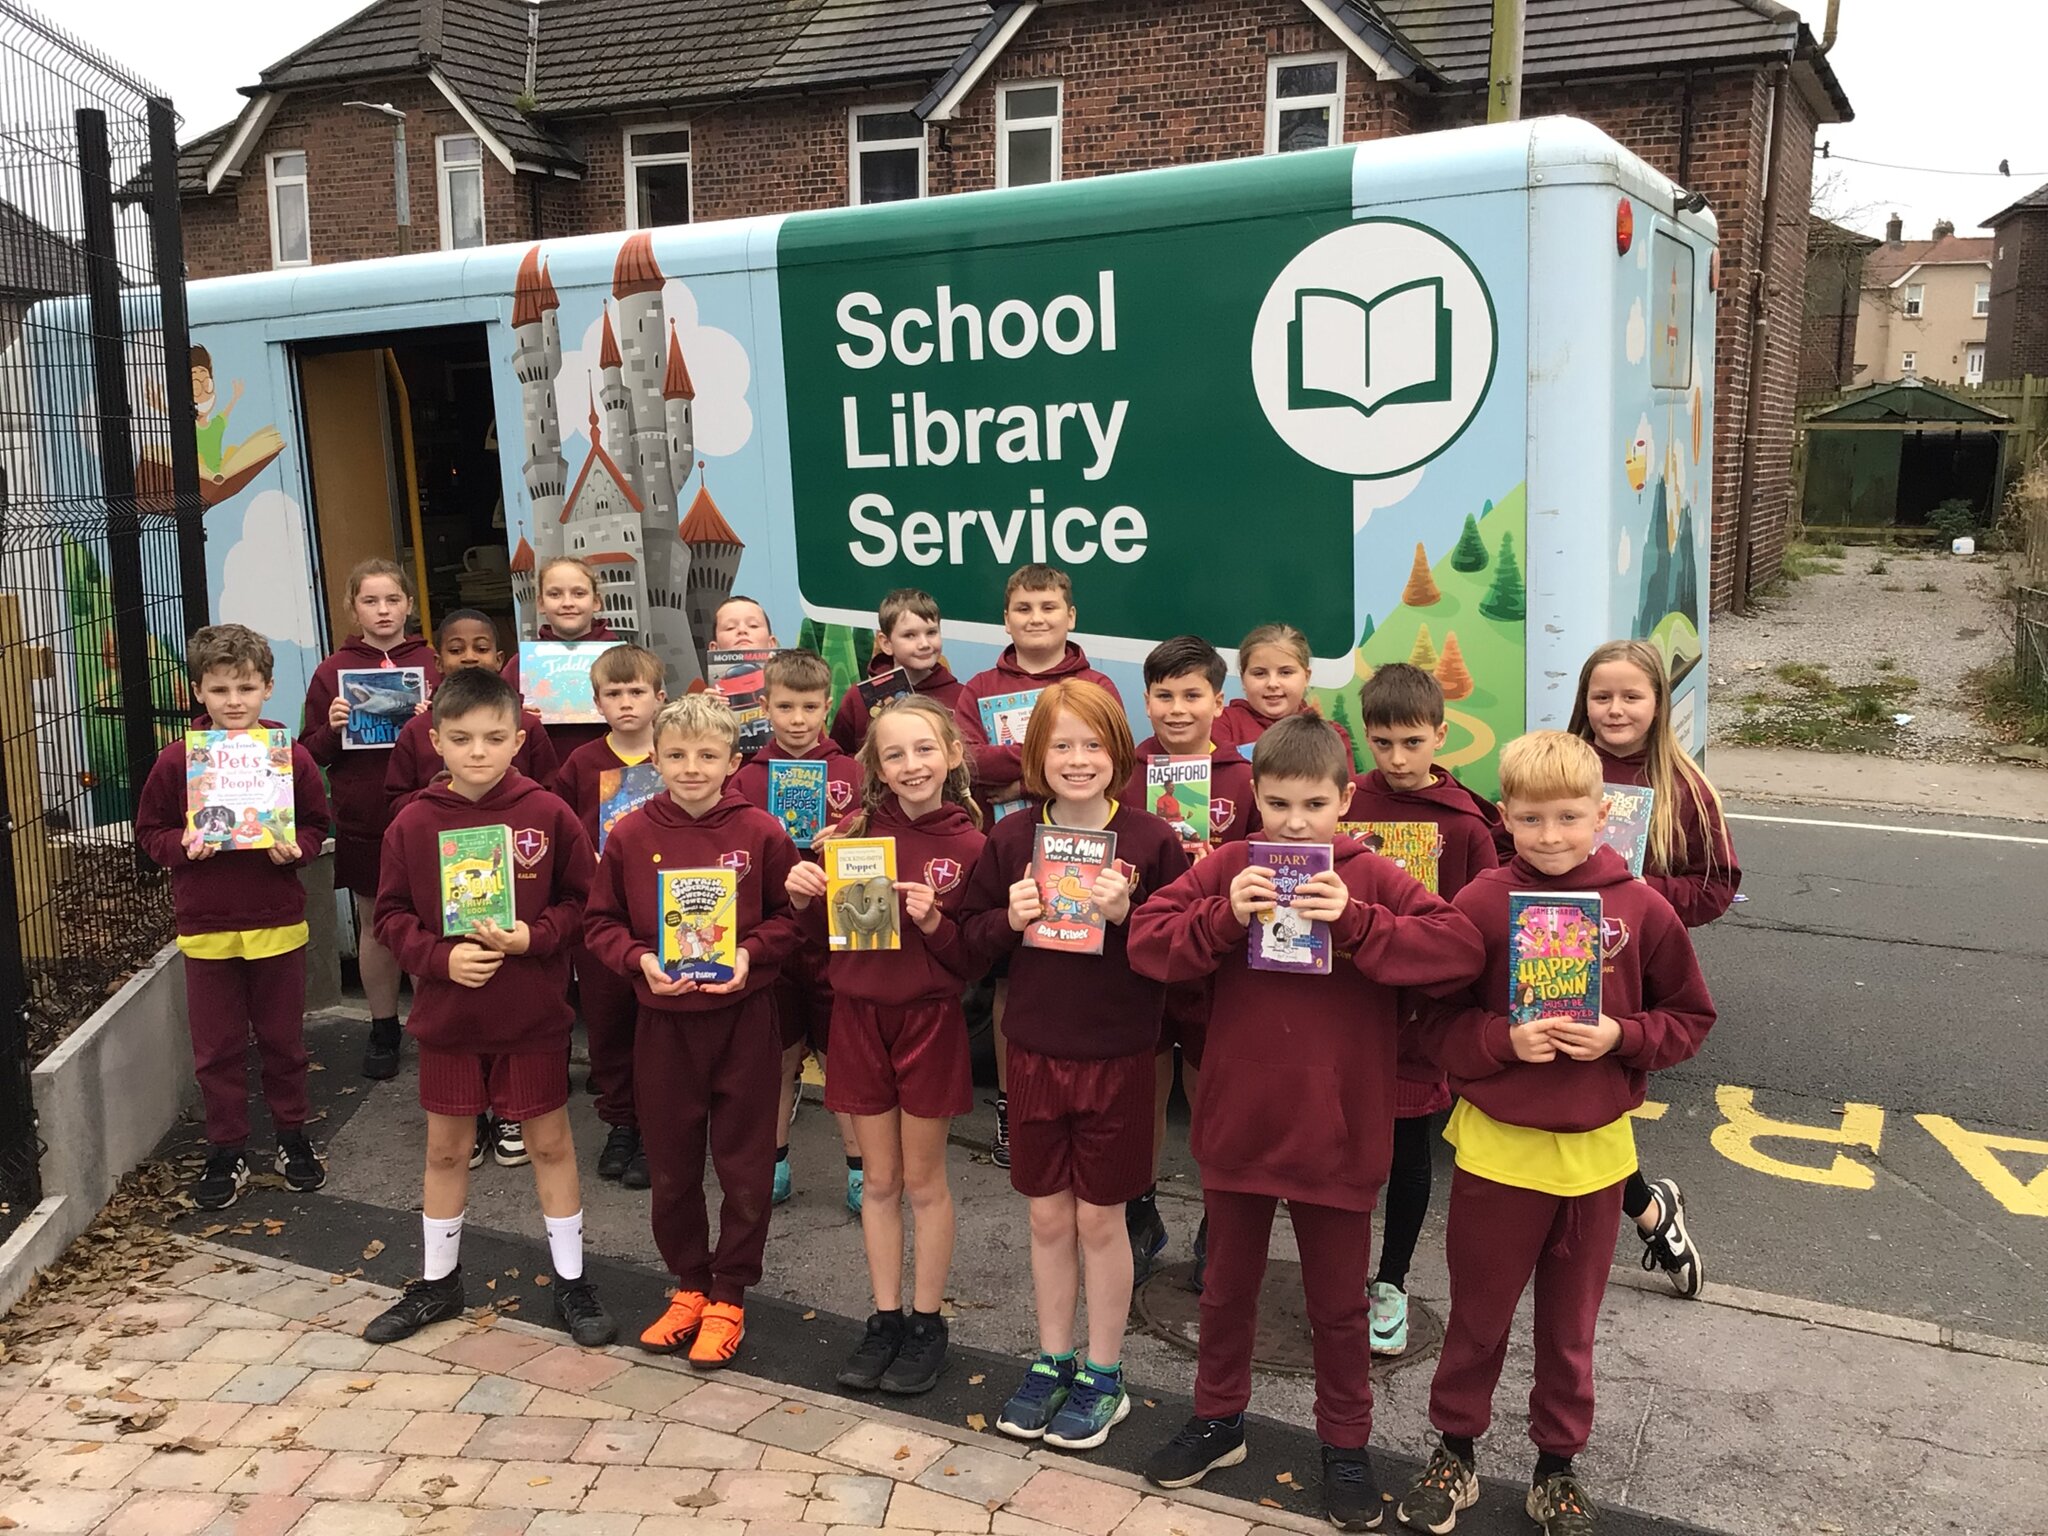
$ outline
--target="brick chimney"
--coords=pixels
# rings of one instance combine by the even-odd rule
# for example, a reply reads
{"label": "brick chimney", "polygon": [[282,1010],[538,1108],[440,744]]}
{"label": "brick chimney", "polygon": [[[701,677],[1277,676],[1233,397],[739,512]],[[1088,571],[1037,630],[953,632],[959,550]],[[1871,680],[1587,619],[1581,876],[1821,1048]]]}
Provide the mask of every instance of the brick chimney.
{"label": "brick chimney", "polygon": [[1937,240],[1953,236],[1955,232],[1955,227],[1952,221],[1946,219],[1936,220],[1933,229],[1933,238]]}
{"label": "brick chimney", "polygon": [[1888,220],[1885,227],[1885,238],[1887,244],[1895,246],[1902,244],[1903,224],[1900,214],[1893,213]]}

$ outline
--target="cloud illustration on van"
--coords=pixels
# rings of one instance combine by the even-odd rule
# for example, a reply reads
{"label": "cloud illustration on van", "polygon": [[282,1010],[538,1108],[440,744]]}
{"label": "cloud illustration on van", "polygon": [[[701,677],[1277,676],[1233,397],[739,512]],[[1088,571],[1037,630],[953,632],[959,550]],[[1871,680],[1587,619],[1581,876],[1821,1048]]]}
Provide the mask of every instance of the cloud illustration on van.
{"label": "cloud illustration on van", "polygon": [[[695,446],[698,454],[719,458],[739,452],[752,437],[755,419],[747,398],[753,367],[743,342],[731,332],[701,322],[696,298],[684,280],[668,279],[662,289],[665,320],[672,324],[695,391]],[[575,350],[565,350],[556,382],[556,397],[564,438],[583,433],[591,405],[604,384],[599,366],[602,314],[593,315]]]}
{"label": "cloud illustration on van", "polygon": [[307,565],[303,536],[303,513],[298,503],[280,490],[267,489],[252,497],[245,509],[240,537],[225,556],[218,611],[221,622],[241,623],[270,638],[311,648],[319,643],[309,587],[303,584]]}
{"label": "cloud illustration on van", "polygon": [[1644,359],[1646,342],[1646,324],[1642,302],[1639,297],[1632,302],[1625,328],[1625,344],[1627,361],[1631,364],[1640,364]]}
{"label": "cloud illustration on van", "polygon": [[1405,474],[1386,479],[1355,481],[1353,492],[1354,534],[1363,531],[1374,512],[1402,501],[1419,485],[1425,470],[1418,467]]}

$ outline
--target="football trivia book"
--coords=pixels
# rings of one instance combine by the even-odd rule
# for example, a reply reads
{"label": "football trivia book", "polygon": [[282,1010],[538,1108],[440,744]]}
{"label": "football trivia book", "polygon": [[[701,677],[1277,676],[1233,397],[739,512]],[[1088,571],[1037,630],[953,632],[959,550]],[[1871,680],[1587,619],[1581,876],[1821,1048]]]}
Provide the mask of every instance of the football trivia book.
{"label": "football trivia book", "polygon": [[823,844],[823,865],[827,880],[828,949],[835,952],[896,950],[901,947],[899,904],[895,886],[897,872],[895,840],[891,837],[830,839]]}
{"label": "football trivia book", "polygon": [[512,883],[512,831],[506,824],[445,830],[439,838],[442,934],[449,937],[464,935],[488,920],[509,931],[517,921]]}
{"label": "football trivia book", "polygon": [[784,827],[799,849],[811,849],[825,827],[828,771],[827,761],[807,759],[771,759],[765,764],[768,774],[767,809]]}
{"label": "football trivia book", "polygon": [[265,849],[295,840],[295,796],[291,732],[281,728],[258,727],[243,731],[193,730],[186,733],[187,834],[197,833],[203,843],[222,849]]}
{"label": "football trivia book", "polygon": [[1258,914],[1249,936],[1248,957],[1250,968],[1304,974],[1329,974],[1332,969],[1332,948],[1328,923],[1299,917],[1291,906],[1300,883],[1333,867],[1333,850],[1330,844],[1285,843],[1254,841],[1249,844],[1249,866],[1271,871],[1278,904]]}
{"label": "football trivia book", "polygon": [[1598,892],[1514,892],[1510,894],[1510,1016],[1519,1024],[1540,1018],[1561,1017],[1581,1023],[1597,1023],[1601,1002],[1602,900]]}
{"label": "football trivia book", "polygon": [[1115,859],[1116,833],[1106,830],[1085,830],[1042,824],[1035,828],[1031,874],[1037,886],[1042,908],[1041,916],[1024,930],[1021,941],[1027,947],[1087,955],[1101,955],[1105,939],[1105,919],[1091,896],[1096,879]]}
{"label": "football trivia book", "polygon": [[732,981],[736,970],[739,937],[736,930],[737,876],[733,870],[716,867],[656,871],[659,882],[659,944],[656,960],[669,978],[713,985]]}
{"label": "football trivia book", "polygon": [[342,669],[336,675],[338,693],[350,708],[342,729],[343,750],[387,749],[393,746],[403,728],[426,699],[425,671],[417,667]]}
{"label": "football trivia book", "polygon": [[1205,844],[1210,840],[1211,761],[1208,757],[1153,755],[1146,762],[1146,811],[1168,822],[1184,845]]}
{"label": "football trivia book", "polygon": [[1352,837],[1368,850],[1395,862],[1433,894],[1439,894],[1440,861],[1444,846],[1443,834],[1435,823],[1424,821],[1367,821],[1340,823],[1339,830]]}
{"label": "football trivia book", "polygon": [[1608,783],[1602,787],[1610,809],[1600,840],[1623,857],[1633,875],[1640,878],[1643,872],[1655,792],[1651,787]]}

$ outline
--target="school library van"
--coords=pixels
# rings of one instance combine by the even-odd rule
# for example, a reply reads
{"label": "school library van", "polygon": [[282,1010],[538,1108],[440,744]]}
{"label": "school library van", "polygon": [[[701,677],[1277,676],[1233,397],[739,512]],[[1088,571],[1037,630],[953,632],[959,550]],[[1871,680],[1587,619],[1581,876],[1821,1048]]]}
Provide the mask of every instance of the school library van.
{"label": "school library van", "polygon": [[1141,658],[1158,639],[1191,630],[1227,649],[1252,625],[1283,618],[1310,636],[1321,708],[1355,727],[1357,680],[1393,660],[1431,667],[1451,701],[1447,762],[1489,792],[1498,745],[1531,724],[1564,724],[1580,659],[1616,635],[1651,638],[1671,661],[1681,737],[1703,744],[1715,227],[1666,179],[1584,123],[1549,118],[1266,158],[871,207],[586,237],[211,280],[189,289],[213,611],[274,639],[280,699],[296,700],[320,657],[348,628],[344,574],[365,555],[393,556],[418,575],[427,621],[459,605],[492,612],[510,641],[535,630],[535,573],[555,554],[578,555],[598,572],[604,618],[664,656],[674,690],[700,680],[715,606],[735,591],[763,601],[783,641],[817,647],[844,687],[866,661],[878,597],[899,584],[930,589],[944,608],[949,662],[964,677],[995,659],[1005,573],[1027,560],[1052,562],[1074,578],[1078,640],[1136,703]]}

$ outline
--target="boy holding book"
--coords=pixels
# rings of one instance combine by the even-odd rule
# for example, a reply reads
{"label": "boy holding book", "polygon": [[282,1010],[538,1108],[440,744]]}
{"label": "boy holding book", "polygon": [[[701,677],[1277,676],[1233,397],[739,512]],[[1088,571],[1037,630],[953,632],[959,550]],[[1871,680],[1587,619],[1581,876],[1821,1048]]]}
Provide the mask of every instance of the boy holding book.
{"label": "boy holding book", "polygon": [[[822,731],[831,700],[832,675],[828,663],[809,649],[780,651],[764,665],[764,693],[773,739],[733,776],[732,787],[748,802],[780,820],[805,857],[816,859],[815,842],[861,803],[861,766]],[[794,1195],[788,1143],[804,1056],[814,1047],[822,1061],[827,1049],[832,1001],[822,954],[806,945],[786,963],[774,994],[783,1057],[772,1201],[780,1206]],[[860,1210],[863,1169],[850,1115],[837,1117],[847,1168],[846,1207],[857,1215]],[[814,779],[799,788],[778,763],[817,764],[824,774],[822,788],[813,795]]]}
{"label": "boy holding book", "polygon": [[[1589,1536],[1593,1509],[1571,1468],[1592,1427],[1594,1331],[1620,1224],[1623,1184],[1637,1165],[1629,1111],[1643,1102],[1647,1073],[1672,1067],[1696,1054],[1716,1016],[1684,926],[1669,903],[1599,841],[1606,813],[1601,762],[1590,745],[1566,733],[1539,730],[1508,744],[1499,765],[1504,811],[1518,851],[1510,865],[1478,876],[1454,903],[1485,938],[1485,971],[1464,991],[1425,1005],[1425,1043],[1460,1097],[1445,1134],[1457,1150],[1446,1237],[1452,1301],[1430,1399],[1430,1419],[1442,1438],[1428,1466],[1400,1503],[1403,1523],[1442,1536],[1479,1497],[1473,1443],[1485,1432],[1518,1301],[1534,1278],[1536,1367],[1528,1432],[1539,1453],[1525,1509],[1549,1536]],[[1572,1019],[1569,1006],[1519,1008],[1510,916],[1513,895],[1545,892],[1587,907],[1586,892],[1598,898],[1598,979],[1577,1002],[1590,1021]]]}
{"label": "boy holding book", "polygon": [[714,612],[714,628],[711,648],[715,650],[760,650],[781,648],[765,608],[758,600],[742,595],[732,595],[723,600]]}
{"label": "boy holding book", "polygon": [[[657,1245],[677,1287],[666,1311],[640,1334],[640,1347],[656,1354],[687,1350],[691,1366],[713,1370],[730,1363],[744,1338],[744,1293],[760,1279],[770,1212],[779,1055],[771,992],[781,966],[801,941],[785,885],[798,854],[781,824],[744,800],[727,782],[739,765],[737,719],[722,697],[708,690],[667,702],[655,720],[655,760],[666,790],[621,822],[610,833],[586,917],[585,941],[599,961],[632,980],[640,1008],[635,1028],[634,1073],[652,1185],[652,1226]],[[734,890],[732,974],[726,981],[703,983],[672,975],[663,967],[661,871],[729,870]],[[716,1251],[711,1244],[702,1177],[707,1144],[723,1195]]]}
{"label": "boy holding book", "polygon": [[[188,829],[188,744],[181,738],[163,749],[145,782],[134,823],[142,852],[168,872],[184,973],[196,1076],[201,1090],[209,1154],[191,1195],[201,1210],[232,1206],[251,1174],[244,1152],[250,1128],[245,1064],[252,1034],[258,1049],[264,1098],[277,1133],[276,1171],[298,1192],[322,1187],[327,1170],[302,1129],[310,1117],[303,1026],[307,924],[298,868],[319,856],[328,827],[327,801],[313,757],[295,740],[289,753],[294,836],[261,850],[226,848]],[[274,653],[265,638],[240,624],[203,627],[191,638],[186,659],[203,714],[192,723],[194,731],[286,730],[260,715],[273,690]]]}
{"label": "boy holding book", "polygon": [[[653,721],[664,700],[665,665],[656,653],[635,644],[620,644],[601,653],[591,665],[593,698],[608,727],[605,735],[574,750],[558,772],[555,790],[578,816],[600,860],[612,826],[662,789],[653,762]],[[629,981],[598,961],[580,937],[572,950],[580,1014],[585,1028],[591,1084],[597,1096],[597,1113],[609,1131],[596,1163],[599,1177],[638,1190],[650,1185],[634,1093],[633,1056],[638,1004]]]}
{"label": "boy holding book", "polygon": [[[1138,971],[1169,982],[1213,976],[1215,991],[1190,1142],[1201,1173],[1210,1228],[1208,1269],[1202,1301],[1194,1418],[1148,1462],[1145,1476],[1159,1488],[1180,1488],[1243,1459],[1259,1296],[1276,1205],[1285,1199],[1296,1236],[1313,1337],[1317,1427],[1327,1516],[1342,1529],[1372,1529],[1382,1521],[1382,1503],[1367,1447],[1373,1422],[1366,1273],[1372,1210],[1389,1163],[1401,988],[1450,990],[1477,974],[1485,951],[1470,921],[1397,868],[1337,832],[1352,793],[1345,748],[1324,720],[1304,714],[1273,723],[1256,745],[1252,769],[1265,842],[1221,847],[1140,908],[1131,918],[1130,959]],[[1250,929],[1279,904],[1270,862],[1253,854],[1274,844],[1299,846],[1328,865],[1295,886],[1289,906],[1329,955],[1326,975],[1253,968],[1247,951]]]}
{"label": "boy holding book", "polygon": [[[1359,688],[1362,728],[1375,767],[1355,778],[1349,822],[1428,823],[1439,842],[1435,890],[1452,901],[1471,879],[1497,865],[1493,830],[1501,825],[1499,811],[1434,763],[1447,737],[1443,691],[1432,674],[1405,663],[1382,666]],[[1407,1339],[1407,1273],[1432,1194],[1434,1118],[1452,1102],[1441,1070],[1420,1053],[1412,1031],[1403,1037],[1396,1089],[1393,1155],[1386,1191],[1380,1257],[1371,1286],[1373,1350],[1393,1357],[1405,1352]]]}
{"label": "boy holding book", "polygon": [[[905,587],[886,593],[879,606],[874,648],[867,670],[870,682],[900,671],[909,691],[930,696],[951,712],[965,686],[944,665],[940,610],[935,598],[920,589]],[[858,686],[847,690],[830,729],[833,740],[849,755],[857,755],[866,737],[874,708]]]}
{"label": "boy holding book", "polygon": [[[422,1275],[363,1330],[370,1343],[388,1344],[463,1312],[465,1297],[459,1254],[476,1117],[488,1111],[522,1126],[551,1256],[555,1315],[579,1346],[610,1344],[617,1329],[584,1273],[582,1200],[568,1113],[569,950],[593,876],[590,845],[568,805],[511,767],[521,744],[518,698],[507,681],[485,668],[464,668],[443,681],[433,698],[433,743],[450,777],[414,794],[386,831],[375,915],[376,933],[416,982],[407,1028],[420,1046],[420,1100],[427,1118]],[[463,915],[468,902],[496,910],[480,918]]]}

